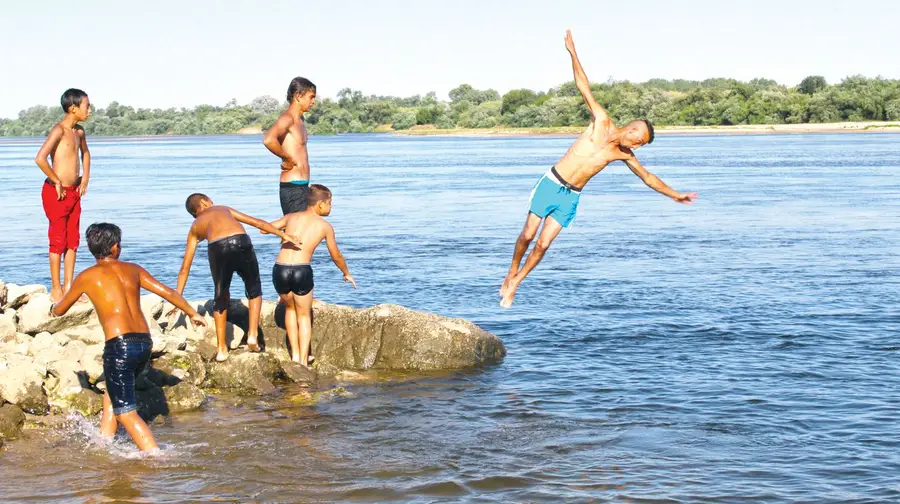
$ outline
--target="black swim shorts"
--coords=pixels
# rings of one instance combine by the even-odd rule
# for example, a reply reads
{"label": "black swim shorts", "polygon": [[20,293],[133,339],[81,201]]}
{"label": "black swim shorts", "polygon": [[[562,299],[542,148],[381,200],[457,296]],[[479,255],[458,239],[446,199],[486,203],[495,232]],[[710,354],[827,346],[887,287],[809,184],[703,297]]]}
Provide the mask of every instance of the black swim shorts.
{"label": "black swim shorts", "polygon": [[215,287],[214,311],[220,312],[227,309],[230,298],[230,288],[233,274],[237,273],[242,279],[245,285],[245,294],[248,299],[253,299],[262,295],[261,283],[257,258],[249,236],[245,234],[240,234],[214,240],[208,244],[208,253],[210,268]]}
{"label": "black swim shorts", "polygon": [[314,287],[313,270],[309,264],[298,264],[290,265],[275,263],[273,270],[273,282],[275,289],[278,294],[286,294],[289,292],[302,296],[311,292]]}
{"label": "black swim shorts", "polygon": [[284,182],[280,182],[280,200],[282,211],[284,215],[291,213],[307,210],[310,191],[309,185],[307,181],[302,181],[302,183]]}

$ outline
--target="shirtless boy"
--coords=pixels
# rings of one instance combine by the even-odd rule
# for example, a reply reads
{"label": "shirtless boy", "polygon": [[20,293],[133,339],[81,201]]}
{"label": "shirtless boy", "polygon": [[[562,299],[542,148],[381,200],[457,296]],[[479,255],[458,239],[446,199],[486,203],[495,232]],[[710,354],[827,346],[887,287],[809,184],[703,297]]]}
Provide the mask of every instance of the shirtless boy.
{"label": "shirtless boy", "polygon": [[323,185],[313,184],[310,188],[308,208],[301,212],[291,213],[271,223],[276,229],[284,229],[286,233],[297,236],[305,245],[299,250],[287,243],[283,244],[273,269],[273,284],[286,308],[285,317],[285,326],[289,341],[292,360],[307,368],[311,338],[311,309],[314,289],[313,272],[310,263],[315,249],[324,239],[334,264],[342,271],[344,282],[350,282],[356,289],[356,284],[336,243],[333,227],[323,217],[329,215],[331,211],[332,195],[330,190]]}
{"label": "shirtless boy", "polygon": [[280,201],[283,214],[287,214],[306,210],[309,192],[310,171],[307,148],[308,135],[303,116],[307,112],[315,105],[316,87],[310,80],[298,76],[291,81],[287,93],[288,107],[281,115],[276,122],[265,134],[263,143],[270,151],[281,159],[280,194]]}
{"label": "shirtless boy", "polygon": [[[533,189],[527,220],[516,242],[511,266],[500,290],[502,307],[510,307],[520,283],[540,261],[553,241],[562,229],[569,226],[574,219],[581,191],[588,181],[613,161],[623,161],[647,186],[679,203],[690,204],[697,198],[697,193],[681,193],[672,189],[640,165],[633,151],[643,145],[651,143],[654,137],[653,126],[647,120],[635,120],[620,128],[613,124],[606,110],[598,104],[592,94],[589,81],[577,56],[571,32],[567,30],[565,43],[572,60],[575,83],[591,113],[591,122],[562,158],[538,182]],[[538,240],[523,266],[520,270],[522,257],[542,226]]]}
{"label": "shirtless boy", "polygon": [[66,313],[82,294],[86,294],[94,306],[104,332],[106,341],[103,356],[103,369],[106,381],[100,427],[101,436],[113,438],[118,428],[118,424],[122,424],[136,444],[143,451],[156,450],[158,446],[146,423],[138,416],[134,381],[150,361],[152,344],[147,323],[141,310],[140,295],[141,287],[160,296],[184,311],[196,325],[205,326],[205,320],[176,292],[162,284],[139,265],[118,260],[121,252],[121,230],[113,224],[97,223],[87,227],[86,238],[89,249],[96,259],[96,264],[86,269],[74,279],[70,289],[51,309],[53,315],[60,316]]}
{"label": "shirtless boy", "polygon": [[[67,89],[61,97],[61,105],[65,113],[64,118],[51,129],[35,158],[35,162],[46,176],[41,194],[44,211],[49,221],[48,237],[51,280],[51,300],[57,301],[71,288],[79,239],[79,230],[81,210],[81,199],[86,193],[90,171],[90,156],[84,130],[78,123],[87,119],[90,114],[90,102],[86,93],[78,89]],[[60,283],[60,258],[64,256],[64,288]],[[79,177],[79,151],[83,172]]]}
{"label": "shirtless boy", "polygon": [[196,193],[189,196],[186,201],[186,209],[195,219],[189,232],[185,254],[178,278],[177,293],[182,294],[186,285],[197,245],[200,241],[208,240],[208,258],[215,287],[214,312],[218,349],[216,360],[220,362],[227,359],[226,331],[227,311],[230,300],[230,287],[234,272],[241,277],[245,285],[245,293],[249,301],[249,326],[247,334],[247,348],[255,352],[261,351],[258,344],[258,329],[262,300],[262,293],[257,258],[250,239],[241,223],[253,226],[265,232],[274,234],[299,247],[299,241],[275,228],[267,222],[247,215],[225,206],[217,206],[204,194]]}

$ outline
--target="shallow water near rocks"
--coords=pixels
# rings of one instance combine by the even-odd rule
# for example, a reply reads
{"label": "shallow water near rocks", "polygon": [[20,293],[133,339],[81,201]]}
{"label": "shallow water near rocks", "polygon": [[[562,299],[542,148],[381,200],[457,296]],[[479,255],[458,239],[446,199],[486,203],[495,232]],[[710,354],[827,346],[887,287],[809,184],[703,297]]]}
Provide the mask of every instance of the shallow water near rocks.
{"label": "shallow water near rocks", "polygon": [[[323,247],[315,255],[316,293],[321,300],[361,307],[387,302],[471,320],[504,339],[509,354],[502,364],[480,370],[320,384],[323,390],[340,385],[348,391],[312,406],[291,399],[303,391],[286,384],[275,397],[245,398],[217,393],[203,410],[157,420],[152,428],[163,449],[157,457],[139,455],[123,432],[110,444],[96,436],[96,420],[71,419],[59,430],[31,430],[0,452],[0,500],[7,502],[314,502],[321,501],[492,502],[627,501],[650,502],[900,502],[900,280],[900,134],[661,137],[637,153],[645,166],[677,189],[700,191],[697,205],[682,207],[650,191],[622,165],[611,166],[586,187],[574,228],[563,232],[508,311],[498,307],[498,293],[534,182],[569,146],[568,138],[410,138],[368,135],[311,138],[312,181],[329,185],[335,194],[332,223],[360,290],[342,284]],[[278,218],[277,166],[256,137],[173,138],[89,139],[95,164],[81,226],[106,219],[123,227],[123,259],[137,261],[163,281],[174,286],[191,217],[183,209],[185,196],[198,190],[253,216]],[[45,222],[39,198],[41,175],[31,160],[41,140],[0,140],[1,279],[16,283],[48,283]],[[275,299],[270,277],[278,242],[251,231],[260,262],[265,298]],[[202,245],[185,294],[192,299],[211,298],[212,286]],[[86,248],[79,254],[79,269],[91,264]]]}

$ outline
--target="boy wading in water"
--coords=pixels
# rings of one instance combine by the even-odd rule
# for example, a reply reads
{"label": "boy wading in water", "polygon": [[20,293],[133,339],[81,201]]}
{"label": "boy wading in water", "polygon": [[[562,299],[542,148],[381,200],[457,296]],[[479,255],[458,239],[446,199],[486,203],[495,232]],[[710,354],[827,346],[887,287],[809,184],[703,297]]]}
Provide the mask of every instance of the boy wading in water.
{"label": "boy wading in water", "polygon": [[309,192],[310,171],[307,148],[308,135],[303,116],[307,112],[315,105],[316,87],[310,80],[297,76],[290,83],[287,93],[288,107],[281,115],[276,122],[265,134],[263,143],[270,151],[281,159],[280,200],[283,215],[306,210]]}
{"label": "boy wading in water", "polygon": [[177,293],[182,294],[186,285],[197,245],[201,240],[208,240],[208,253],[210,268],[215,287],[214,312],[218,349],[216,360],[220,362],[227,359],[226,331],[227,311],[230,300],[230,287],[234,272],[238,274],[245,284],[245,294],[249,301],[249,325],[247,335],[247,348],[255,352],[260,351],[257,338],[262,299],[262,292],[257,259],[250,239],[241,223],[250,225],[268,233],[274,234],[298,247],[299,241],[275,228],[265,221],[251,217],[226,206],[216,206],[205,194],[195,193],[188,197],[185,204],[187,211],[196,218],[189,231],[183,263],[178,276]]}
{"label": "boy wading in water", "polygon": [[[538,182],[533,189],[527,220],[516,242],[510,269],[500,289],[501,307],[510,308],[519,285],[541,260],[549,247],[562,229],[569,226],[574,220],[581,191],[588,182],[613,161],[623,161],[647,186],[679,203],[690,204],[697,198],[697,193],[680,193],[672,189],[644,168],[635,157],[634,150],[654,140],[654,130],[647,120],[635,120],[620,128],[614,125],[606,110],[598,104],[592,94],[589,81],[578,59],[571,33],[567,30],[565,44],[572,61],[575,82],[591,114],[590,124],[559,161]],[[531,242],[537,235],[541,227],[537,242],[520,270],[521,261]]]}
{"label": "boy wading in water", "polygon": [[140,295],[141,288],[158,295],[184,311],[196,325],[205,326],[205,321],[179,294],[162,284],[139,265],[118,260],[121,252],[121,230],[113,224],[99,223],[87,227],[86,238],[89,249],[96,259],[96,265],[89,267],[76,277],[70,289],[50,310],[53,315],[60,316],[66,313],[82,294],[86,294],[94,306],[104,332],[106,341],[103,356],[103,369],[106,381],[100,430],[103,437],[113,437],[120,423],[142,451],[158,449],[151,431],[136,411],[135,379],[151,360],[152,343],[147,323],[141,310]]}
{"label": "boy wading in water", "polygon": [[[49,256],[51,279],[50,299],[57,301],[70,289],[73,281],[77,249],[79,245],[79,232],[81,209],[81,198],[86,194],[90,171],[90,155],[83,127],[78,124],[90,117],[90,103],[86,93],[78,89],[68,89],[61,96],[61,105],[66,117],[53,127],[35,158],[35,162],[46,176],[41,194],[44,211],[49,221]],[[64,288],[60,282],[60,259],[64,257]],[[79,151],[83,173],[79,176]]]}
{"label": "boy wading in water", "polygon": [[323,185],[313,184],[310,188],[308,208],[301,212],[291,213],[271,223],[276,229],[284,229],[286,233],[297,236],[305,246],[300,250],[288,243],[283,244],[273,268],[273,284],[286,308],[285,317],[285,326],[289,341],[292,360],[307,368],[311,338],[311,309],[314,289],[313,272],[310,262],[316,248],[324,239],[334,264],[342,271],[344,282],[350,282],[356,289],[356,284],[336,243],[333,227],[323,217],[329,215],[331,211],[332,195],[330,190]]}

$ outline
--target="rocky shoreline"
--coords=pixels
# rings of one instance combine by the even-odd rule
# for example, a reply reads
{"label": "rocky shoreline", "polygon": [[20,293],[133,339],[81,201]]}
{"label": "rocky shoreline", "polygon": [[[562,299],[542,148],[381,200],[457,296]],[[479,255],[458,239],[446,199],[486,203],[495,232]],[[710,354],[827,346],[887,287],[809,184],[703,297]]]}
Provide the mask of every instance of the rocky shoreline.
{"label": "rocky shoreline", "polygon": [[[154,294],[141,297],[141,306],[150,328],[153,345],[153,364],[140,375],[136,384],[139,414],[147,420],[203,407],[208,394],[221,390],[244,395],[276,394],[279,384],[297,383],[311,388],[317,380],[362,371],[430,371],[472,368],[501,362],[507,352],[499,338],[468,321],[419,312],[395,305],[377,305],[365,309],[315,302],[313,308],[312,353],[316,358],[311,371],[290,361],[283,324],[284,310],[274,302],[264,301],[260,321],[261,354],[246,351],[244,337],[247,327],[247,300],[233,300],[228,312],[227,342],[232,350],[227,362],[215,362],[216,347],[211,301],[190,302],[207,320],[208,328],[194,328],[182,313],[166,316],[173,307]],[[26,414],[40,416],[76,413],[89,418],[100,413],[104,386],[102,355],[105,338],[91,303],[76,304],[65,316],[53,317],[48,313],[52,303],[43,285],[7,285],[0,281],[0,442],[18,437],[26,421]],[[314,404],[321,394],[311,394],[301,403]]]}

